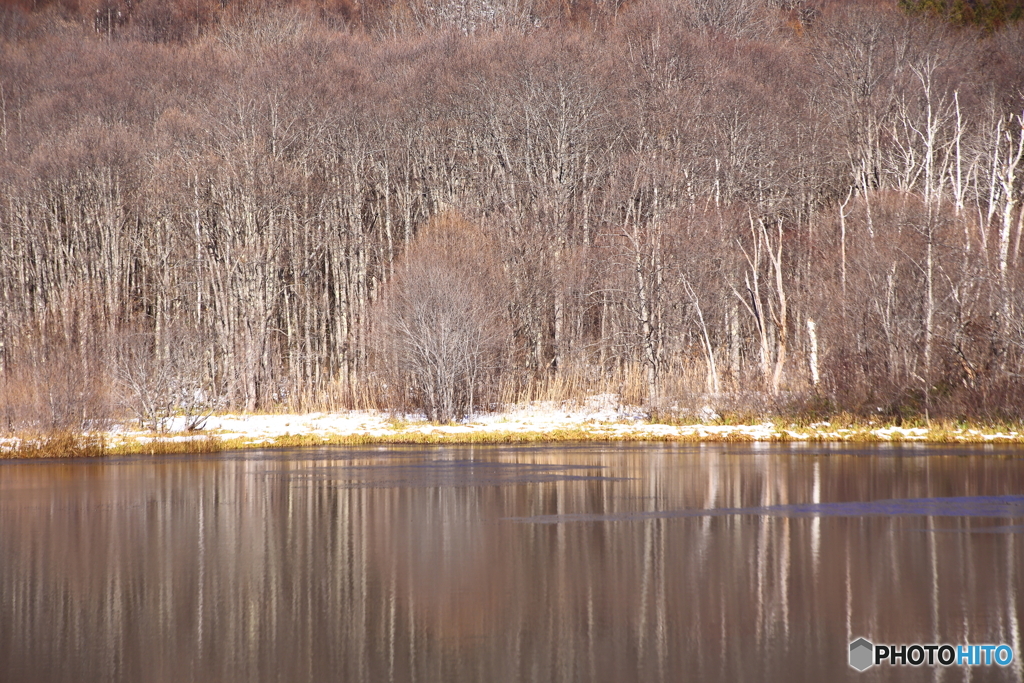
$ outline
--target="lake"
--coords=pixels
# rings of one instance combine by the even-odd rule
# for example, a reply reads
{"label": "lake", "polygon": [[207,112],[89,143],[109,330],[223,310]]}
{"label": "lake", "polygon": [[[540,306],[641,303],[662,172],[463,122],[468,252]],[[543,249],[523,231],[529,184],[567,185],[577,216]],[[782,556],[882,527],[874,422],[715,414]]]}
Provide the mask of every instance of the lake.
{"label": "lake", "polygon": [[[0,681],[289,681],[625,681],[1022,680],[1021,623],[1024,611],[1024,448],[970,446],[850,446],[767,444],[562,444],[554,446],[367,447],[238,452],[212,456],[0,463]],[[1016,655],[1009,666],[875,666],[860,674],[848,665],[849,644],[859,636],[877,644],[1007,644]]]}

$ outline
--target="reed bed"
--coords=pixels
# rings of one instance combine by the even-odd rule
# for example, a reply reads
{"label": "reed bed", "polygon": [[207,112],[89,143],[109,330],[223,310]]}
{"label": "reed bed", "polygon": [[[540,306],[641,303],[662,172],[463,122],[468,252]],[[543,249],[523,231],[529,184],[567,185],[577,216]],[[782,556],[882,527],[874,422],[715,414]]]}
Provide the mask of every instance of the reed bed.
{"label": "reed bed", "polygon": [[215,435],[209,435],[199,438],[184,440],[176,440],[164,437],[158,437],[144,440],[136,439],[125,440],[107,448],[107,453],[111,455],[164,455],[216,453],[224,450],[223,441]]}
{"label": "reed bed", "polygon": [[969,431],[937,429],[921,435],[911,435],[898,431],[883,436],[873,429],[843,430],[839,432],[826,432],[782,430],[761,435],[744,431],[708,432],[691,431],[669,434],[654,434],[642,431],[614,431],[589,426],[539,431],[487,431],[451,432],[415,430],[381,434],[304,434],[269,437],[242,437],[224,438],[213,435],[204,438],[180,441],[163,438],[148,440],[130,440],[111,445],[99,437],[71,435],[26,440],[12,448],[0,449],[0,459],[73,458],[136,455],[180,455],[217,453],[221,451],[321,447],[329,446],[502,444],[647,442],[660,443],[845,443],[1024,444],[1024,433],[998,434]]}
{"label": "reed bed", "polygon": [[[870,419],[850,412],[828,412],[810,403],[783,404],[756,392],[710,395],[677,393],[674,402],[663,401],[657,410],[644,403],[646,387],[643,366],[635,365],[604,373],[568,368],[559,375],[518,384],[506,379],[490,405],[491,412],[508,412],[510,421],[521,421],[517,429],[506,429],[499,424],[467,423],[452,431],[452,425],[429,424],[396,412],[383,421],[383,429],[342,428],[277,435],[256,430],[235,432],[201,432],[188,438],[164,433],[125,435],[105,432],[109,420],[87,432],[64,428],[29,428],[0,441],[0,458],[74,458],[113,455],[144,455],[207,454],[225,450],[370,445],[410,445],[610,442],[746,443],[750,442],[992,444],[1024,444],[1024,421],[927,420],[915,417]],[[385,414],[370,389],[355,397],[339,382],[335,395],[314,406],[318,413],[344,413],[336,404],[342,403]],[[573,410],[587,412],[595,402],[612,407],[617,418],[559,423],[546,417]],[[667,379],[679,392],[701,380],[699,369],[681,368]],[[536,406],[539,422],[534,429],[529,417],[518,418],[516,410]],[[300,409],[284,404],[264,413],[303,416]],[[655,429],[665,425],[674,430]]]}
{"label": "reed bed", "polygon": [[0,447],[0,459],[45,459],[68,458],[93,458],[107,455],[108,451],[103,435],[77,433],[69,431],[48,434],[23,434],[15,436],[8,447]]}

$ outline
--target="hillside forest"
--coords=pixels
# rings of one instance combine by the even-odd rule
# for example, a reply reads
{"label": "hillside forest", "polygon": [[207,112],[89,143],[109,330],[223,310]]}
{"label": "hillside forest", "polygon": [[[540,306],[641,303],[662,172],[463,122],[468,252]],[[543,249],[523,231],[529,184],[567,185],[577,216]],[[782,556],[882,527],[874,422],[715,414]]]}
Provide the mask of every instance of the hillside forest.
{"label": "hillside forest", "polygon": [[517,401],[611,393],[656,415],[683,418],[708,406],[719,413],[828,415],[841,411],[874,419],[1020,419],[1024,398],[1024,31],[1014,4],[747,0],[442,0],[262,2],[215,0],[25,2],[0,6],[0,430],[78,428],[124,415],[156,423],[161,416],[224,410],[314,410],[360,408],[418,411],[443,422]]}

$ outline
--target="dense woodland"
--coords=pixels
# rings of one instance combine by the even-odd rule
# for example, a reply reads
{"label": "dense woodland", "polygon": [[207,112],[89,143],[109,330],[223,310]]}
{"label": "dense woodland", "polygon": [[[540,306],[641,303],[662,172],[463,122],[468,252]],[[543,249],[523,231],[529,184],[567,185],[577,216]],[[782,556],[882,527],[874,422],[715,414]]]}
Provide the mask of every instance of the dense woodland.
{"label": "dense woodland", "polygon": [[[842,410],[865,416],[1019,419],[1024,400],[1024,32],[1010,3],[935,4],[718,0],[554,3],[508,0],[276,3],[142,0],[92,3],[6,3],[0,18],[0,429],[73,425],[123,413],[151,421],[169,412],[360,407],[420,409],[438,421],[540,395],[571,397],[605,390],[669,416],[701,409],[825,415]],[[966,6],[985,21],[964,20]]]}

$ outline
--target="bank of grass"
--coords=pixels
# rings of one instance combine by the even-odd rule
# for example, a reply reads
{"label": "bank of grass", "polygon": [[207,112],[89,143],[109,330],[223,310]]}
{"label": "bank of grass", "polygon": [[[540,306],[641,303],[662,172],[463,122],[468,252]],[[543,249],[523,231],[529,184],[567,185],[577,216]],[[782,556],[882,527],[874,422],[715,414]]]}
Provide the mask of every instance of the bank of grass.
{"label": "bank of grass", "polygon": [[263,448],[286,448],[316,446],[404,445],[509,444],[534,443],[592,442],[652,442],[701,440],[697,438],[692,439],[634,433],[618,433],[610,431],[597,431],[585,428],[568,428],[548,431],[498,431],[456,432],[428,431],[406,431],[384,434],[341,434],[287,435],[254,439],[246,437],[235,438],[222,441],[223,450]]}
{"label": "bank of grass", "polygon": [[[749,443],[753,442],[866,443],[947,443],[1024,444],[1024,424],[1013,422],[993,424],[959,421],[932,421],[930,425],[886,424],[842,414],[826,421],[815,422],[777,418],[766,420],[747,415],[741,420],[734,416],[724,416],[708,422],[658,419],[634,424],[625,429],[603,423],[591,423],[570,427],[530,431],[500,430],[445,431],[444,426],[403,421],[389,425],[391,431],[381,434],[353,433],[288,434],[277,436],[227,436],[212,434],[185,439],[159,435],[115,439],[101,434],[78,434],[71,432],[43,435],[23,435],[0,448],[0,458],[73,458],[136,455],[204,454],[230,450],[268,449],[334,446],[397,445],[511,444],[593,442]],[[645,425],[673,425],[679,429],[674,433],[651,433],[644,430]]]}
{"label": "bank of grass", "polygon": [[113,441],[103,434],[63,432],[48,434],[23,434],[14,436],[8,446],[0,446],[0,459],[38,459],[93,458],[124,455],[143,455],[197,454],[218,452],[223,449],[221,439],[211,435],[185,441],[162,437]]}
{"label": "bank of grass", "polygon": [[67,458],[88,458],[101,457],[107,454],[106,442],[102,435],[86,434],[69,431],[62,431],[47,434],[32,433],[14,435],[11,445],[0,447],[0,459],[44,459]]}
{"label": "bank of grass", "polygon": [[215,453],[224,450],[224,441],[213,434],[186,440],[175,439],[164,437],[156,437],[149,439],[124,439],[108,447],[107,453],[111,455],[162,455]]}
{"label": "bank of grass", "polygon": [[689,423],[682,426],[695,429],[671,434],[648,433],[642,430],[643,425],[660,423],[638,423],[636,431],[612,429],[599,423],[542,431],[457,431],[400,428],[385,434],[304,434],[254,438],[237,437],[221,441],[222,450],[265,448],[294,448],[324,446],[502,444],[586,442],[748,443],[756,442],[877,443],[891,442],[942,443],[1024,443],[1024,425],[965,425],[953,423],[934,423],[928,428],[899,427],[872,423],[852,423],[836,428],[829,426],[812,426],[802,427],[787,423],[774,424],[770,432],[760,434],[742,430],[752,424],[732,423],[736,430],[708,432],[697,429],[704,423]]}

